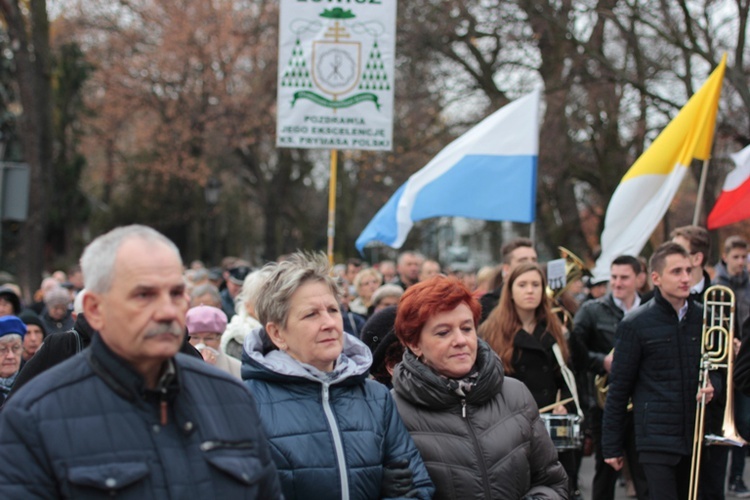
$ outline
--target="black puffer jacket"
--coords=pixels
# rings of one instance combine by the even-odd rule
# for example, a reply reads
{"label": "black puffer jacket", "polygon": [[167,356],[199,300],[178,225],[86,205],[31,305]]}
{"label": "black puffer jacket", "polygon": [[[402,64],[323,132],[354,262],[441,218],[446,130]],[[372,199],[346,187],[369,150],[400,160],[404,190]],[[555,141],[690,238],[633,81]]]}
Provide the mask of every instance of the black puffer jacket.
{"label": "black puffer jacket", "polygon": [[520,499],[527,495],[547,499],[568,499],[567,476],[557,457],[557,453],[538,413],[538,409],[528,389],[519,381],[504,377],[501,361],[486,343],[480,340],[476,364],[479,374],[476,385],[464,398],[449,390],[445,381],[408,351],[393,374],[394,397],[400,413],[422,456],[436,488],[435,499]]}
{"label": "black puffer jacket", "polygon": [[[742,343],[742,345],[735,361],[734,370],[734,378],[735,388],[737,389],[747,396],[750,396],[750,339],[745,339]],[[748,330],[746,322],[746,331]]]}
{"label": "black puffer jacket", "polygon": [[702,324],[702,307],[697,302],[690,302],[686,316],[680,321],[676,312],[656,288],[653,299],[625,317],[618,327],[613,364],[604,415],[602,444],[605,458],[622,457],[626,429],[625,420],[628,401],[632,395],[636,438],[636,447],[639,452],[659,452],[684,455],[691,455],[695,418],[696,396],[698,388]]}

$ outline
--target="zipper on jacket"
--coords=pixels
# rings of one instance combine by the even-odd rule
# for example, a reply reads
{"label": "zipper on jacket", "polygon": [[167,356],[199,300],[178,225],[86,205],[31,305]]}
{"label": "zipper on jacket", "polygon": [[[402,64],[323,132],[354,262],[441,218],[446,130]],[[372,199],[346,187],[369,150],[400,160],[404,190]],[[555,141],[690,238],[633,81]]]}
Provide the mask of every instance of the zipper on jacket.
{"label": "zipper on jacket", "polygon": [[347,470],[341,436],[330,403],[329,384],[324,383],[322,387],[322,399],[324,412],[330,428],[333,439],[340,478],[340,485],[342,492],[341,496],[342,500],[349,500],[349,494]]}
{"label": "zipper on jacket", "polygon": [[480,471],[485,492],[485,498],[492,498],[487,468],[485,463],[482,457],[483,455],[480,448],[478,439],[476,435],[470,420],[467,417],[467,406],[466,399],[461,399],[462,411],[462,415],[466,422],[471,436],[478,462],[480,467]]}
{"label": "zipper on jacket", "polygon": [[254,447],[254,444],[251,442],[239,442],[217,441],[206,441],[200,444],[200,449],[205,452],[217,449],[250,449]]}

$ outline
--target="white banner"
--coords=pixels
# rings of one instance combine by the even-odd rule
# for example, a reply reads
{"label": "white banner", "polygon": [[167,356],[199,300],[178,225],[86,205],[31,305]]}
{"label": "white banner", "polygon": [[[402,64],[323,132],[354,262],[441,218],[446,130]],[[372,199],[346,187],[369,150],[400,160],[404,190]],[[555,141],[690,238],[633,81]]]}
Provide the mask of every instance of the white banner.
{"label": "white banner", "polygon": [[[392,150],[396,10],[396,0],[281,0],[277,108],[277,147],[365,150]],[[346,6],[331,7],[333,3]]]}

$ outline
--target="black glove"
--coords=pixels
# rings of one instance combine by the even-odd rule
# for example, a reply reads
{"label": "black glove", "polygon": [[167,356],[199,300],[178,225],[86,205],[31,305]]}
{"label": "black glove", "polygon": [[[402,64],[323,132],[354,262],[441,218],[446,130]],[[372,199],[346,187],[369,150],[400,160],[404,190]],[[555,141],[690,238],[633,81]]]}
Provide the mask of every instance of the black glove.
{"label": "black glove", "polygon": [[412,489],[413,473],[409,466],[408,460],[400,460],[387,464],[383,469],[383,477],[381,485],[381,497],[386,498],[395,498],[408,496]]}

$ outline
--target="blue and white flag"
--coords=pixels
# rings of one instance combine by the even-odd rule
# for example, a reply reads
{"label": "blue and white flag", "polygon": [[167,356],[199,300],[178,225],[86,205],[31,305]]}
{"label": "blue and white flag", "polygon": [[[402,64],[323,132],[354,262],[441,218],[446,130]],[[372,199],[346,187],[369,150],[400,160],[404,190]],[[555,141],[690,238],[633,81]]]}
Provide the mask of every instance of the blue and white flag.
{"label": "blue and white flag", "polygon": [[356,241],[356,246],[360,253],[369,242],[379,241],[397,249],[402,246],[415,221],[442,216],[457,216],[485,220],[501,220],[530,223],[535,219],[537,161],[538,161],[539,110],[540,91],[535,91],[496,111],[446,147],[424,167],[410,177],[372,219]]}

